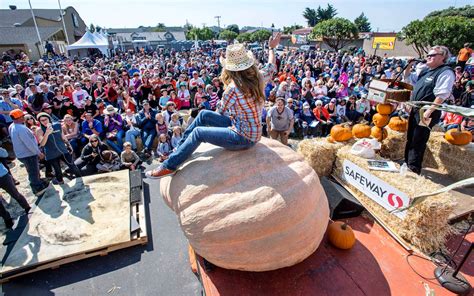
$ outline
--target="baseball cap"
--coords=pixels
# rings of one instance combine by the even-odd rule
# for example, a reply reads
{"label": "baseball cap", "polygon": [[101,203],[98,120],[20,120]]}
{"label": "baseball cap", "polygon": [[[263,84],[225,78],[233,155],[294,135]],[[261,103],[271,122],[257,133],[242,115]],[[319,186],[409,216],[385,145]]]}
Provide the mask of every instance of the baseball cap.
{"label": "baseball cap", "polygon": [[50,108],[52,108],[52,106],[48,103],[43,103],[42,108],[42,110]]}
{"label": "baseball cap", "polygon": [[19,109],[16,109],[12,110],[9,114],[12,119],[18,119],[24,116],[26,113]]}
{"label": "baseball cap", "polygon": [[287,100],[288,104],[289,102],[293,102],[293,99],[292,98],[288,98]]}
{"label": "baseball cap", "polygon": [[309,103],[305,102],[303,105],[303,108],[310,108],[310,107]]}

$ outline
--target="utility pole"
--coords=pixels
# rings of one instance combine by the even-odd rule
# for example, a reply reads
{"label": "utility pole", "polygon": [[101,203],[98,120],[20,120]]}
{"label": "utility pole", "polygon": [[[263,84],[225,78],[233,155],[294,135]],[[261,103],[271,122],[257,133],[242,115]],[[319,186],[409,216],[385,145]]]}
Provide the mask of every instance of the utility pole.
{"label": "utility pole", "polygon": [[219,31],[220,29],[220,20],[221,16],[215,16],[215,17],[217,20]]}
{"label": "utility pole", "polygon": [[70,44],[67,31],[64,19],[64,14],[65,14],[62,10],[60,0],[58,0],[59,9],[60,11],[60,15],[62,22],[64,30],[64,32],[66,39],[67,44],[70,45]]}
{"label": "utility pole", "polygon": [[39,43],[38,51],[39,51],[40,56],[42,55],[43,51],[43,47],[42,42],[39,31],[36,21],[34,13],[32,7],[31,2],[32,1],[28,0],[30,8],[31,14],[32,14],[33,20],[37,35]]}

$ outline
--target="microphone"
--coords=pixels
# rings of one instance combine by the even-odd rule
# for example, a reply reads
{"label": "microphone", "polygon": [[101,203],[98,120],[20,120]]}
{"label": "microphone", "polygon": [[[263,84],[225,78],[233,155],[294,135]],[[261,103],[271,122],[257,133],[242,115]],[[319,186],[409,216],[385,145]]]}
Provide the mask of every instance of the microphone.
{"label": "microphone", "polygon": [[422,63],[426,63],[427,62],[426,59],[422,59],[416,58],[415,59],[411,59],[411,61],[414,61]]}

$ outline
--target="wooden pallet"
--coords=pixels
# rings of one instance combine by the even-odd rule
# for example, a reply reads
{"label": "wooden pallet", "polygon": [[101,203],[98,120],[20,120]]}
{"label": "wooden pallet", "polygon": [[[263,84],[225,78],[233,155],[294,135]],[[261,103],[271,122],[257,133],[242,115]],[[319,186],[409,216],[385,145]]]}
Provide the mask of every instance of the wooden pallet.
{"label": "wooden pallet", "polygon": [[[146,225],[147,218],[143,202],[132,203],[130,206],[130,215],[131,219],[135,219],[139,225],[139,229],[130,233],[130,240],[128,241],[110,245],[73,254],[64,257],[42,262],[36,265],[23,268],[18,268],[14,270],[1,274],[0,284],[21,276],[47,269],[56,269],[63,265],[85,259],[97,256],[105,256],[114,251],[138,245],[144,245],[148,243],[147,228],[147,223]],[[143,201],[143,195],[141,199]]]}

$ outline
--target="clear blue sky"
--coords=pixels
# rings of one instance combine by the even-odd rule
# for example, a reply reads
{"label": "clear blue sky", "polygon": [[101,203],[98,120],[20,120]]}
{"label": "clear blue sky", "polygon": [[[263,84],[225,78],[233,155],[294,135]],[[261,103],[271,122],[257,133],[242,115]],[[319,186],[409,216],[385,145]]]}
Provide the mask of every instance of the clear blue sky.
{"label": "clear blue sky", "polygon": [[[154,26],[158,23],[163,23],[169,26],[183,26],[187,19],[192,25],[202,26],[205,22],[206,26],[217,25],[217,21],[213,16],[221,16],[221,26],[237,23],[241,27],[246,25],[270,27],[273,22],[277,28],[294,24],[307,25],[301,14],[305,7],[316,8],[320,5],[325,7],[328,1],[287,0],[171,0],[167,1],[161,0],[61,0],[61,7],[74,6],[87,25],[91,23],[105,27],[123,27]],[[362,11],[369,19],[373,30],[386,31],[398,31],[412,20],[422,18],[431,11],[442,9],[452,6],[460,7],[469,4],[473,4],[474,0],[402,0],[398,1],[388,0],[334,0],[329,3],[334,5],[338,12],[338,16],[354,20]],[[33,8],[58,8],[57,0],[31,0]],[[28,0],[1,0],[1,8],[5,9],[10,5],[16,5],[19,9],[28,8]]]}

